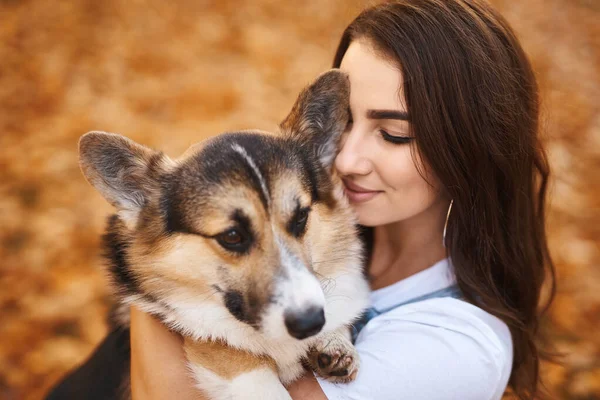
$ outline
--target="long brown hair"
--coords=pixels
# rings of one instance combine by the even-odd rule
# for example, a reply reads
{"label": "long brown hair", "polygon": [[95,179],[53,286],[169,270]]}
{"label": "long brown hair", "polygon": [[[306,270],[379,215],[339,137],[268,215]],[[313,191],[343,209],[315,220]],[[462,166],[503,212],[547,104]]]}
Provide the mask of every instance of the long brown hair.
{"label": "long brown hair", "polygon": [[530,63],[507,22],[485,2],[476,0],[405,0],[381,4],[365,10],[349,25],[343,34],[335,56],[334,67],[338,67],[352,40],[366,39],[385,57],[398,65],[403,75],[403,92],[419,154],[439,180],[453,204],[448,223],[446,246],[453,263],[458,283],[466,299],[503,320],[511,330],[514,352],[512,373],[508,384],[520,399],[534,398],[538,390],[539,368],[538,330],[542,287],[546,277],[550,282],[550,294],[545,311],[555,293],[555,275],[546,240],[544,207],[549,171],[547,160],[538,138],[539,110],[538,88]]}

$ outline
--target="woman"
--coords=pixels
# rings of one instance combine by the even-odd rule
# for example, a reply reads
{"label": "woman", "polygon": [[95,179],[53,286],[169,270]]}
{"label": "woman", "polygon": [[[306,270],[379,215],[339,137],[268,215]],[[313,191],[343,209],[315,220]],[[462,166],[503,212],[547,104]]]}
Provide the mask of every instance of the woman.
{"label": "woman", "polygon": [[[480,0],[406,0],[376,6],[361,13],[344,32],[333,65],[349,73],[351,85],[351,116],[335,166],[344,179],[347,194],[365,231],[370,253],[367,269],[372,289],[373,307],[384,312],[370,321],[357,338],[356,346],[361,358],[361,370],[355,381],[346,385],[334,385],[308,374],[289,389],[293,399],[500,399],[507,385],[523,400],[537,394],[539,351],[536,345],[541,288],[547,271],[553,288],[554,273],[545,238],[544,209],[548,168],[538,137],[538,92],[530,65],[507,22]],[[186,374],[180,341],[154,320],[132,309],[132,384],[134,399],[199,398]],[[460,288],[461,300],[450,296],[413,301],[456,285]]]}

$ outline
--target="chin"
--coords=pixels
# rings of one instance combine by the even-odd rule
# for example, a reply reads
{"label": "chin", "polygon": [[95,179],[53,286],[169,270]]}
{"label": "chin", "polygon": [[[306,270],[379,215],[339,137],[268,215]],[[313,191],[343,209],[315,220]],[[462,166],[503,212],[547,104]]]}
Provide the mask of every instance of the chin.
{"label": "chin", "polygon": [[357,210],[358,220],[359,224],[366,227],[374,227],[384,225],[395,222],[386,218],[379,213],[375,209],[371,212],[366,212],[361,210]]}

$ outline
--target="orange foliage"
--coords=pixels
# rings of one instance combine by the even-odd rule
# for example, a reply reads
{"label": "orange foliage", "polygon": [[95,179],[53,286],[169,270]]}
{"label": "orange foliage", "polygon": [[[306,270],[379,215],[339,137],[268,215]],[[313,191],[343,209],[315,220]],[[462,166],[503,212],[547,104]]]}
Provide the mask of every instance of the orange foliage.
{"label": "orange foliage", "polygon": [[[0,1],[0,399],[37,399],[68,369],[83,360],[106,333],[107,290],[98,255],[99,236],[110,207],[85,182],[78,169],[76,144],[80,134],[93,129],[119,132],[176,156],[199,139],[225,131],[244,128],[272,129],[290,107],[299,89],[331,64],[336,43],[344,27],[367,3],[359,0],[306,1],[300,2],[265,0],[240,1],[84,0],[61,2],[37,0]],[[535,66],[543,93],[546,143],[554,173],[549,220],[551,248],[558,268],[559,294],[545,322],[558,350],[566,353],[562,365],[544,365],[544,375],[555,399],[600,399],[600,248],[600,188],[600,3],[593,0],[493,0],[516,30]]]}

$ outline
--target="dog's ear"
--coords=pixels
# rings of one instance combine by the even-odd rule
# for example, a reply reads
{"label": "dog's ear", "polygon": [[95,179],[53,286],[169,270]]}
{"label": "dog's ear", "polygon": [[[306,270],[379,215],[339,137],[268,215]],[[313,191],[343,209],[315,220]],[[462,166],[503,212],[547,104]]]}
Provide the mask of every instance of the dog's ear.
{"label": "dog's ear", "polygon": [[284,134],[301,141],[303,145],[312,146],[320,163],[327,168],[331,168],[337,152],[340,137],[348,123],[350,86],[348,76],[338,69],[333,69],[322,74],[310,85],[301,92],[290,113],[280,125],[280,127]]}
{"label": "dog's ear", "polygon": [[160,172],[164,171],[169,159],[161,153],[140,145],[129,139],[119,135],[105,132],[89,132],[81,137],[79,144],[79,159],[81,169],[88,182],[98,190],[106,200],[118,209],[120,215],[129,223],[134,223],[140,211],[160,189],[158,179]]}

